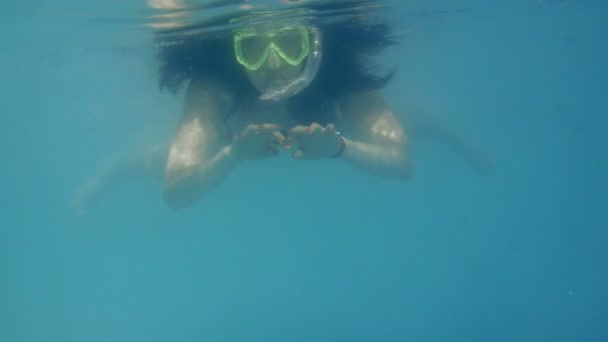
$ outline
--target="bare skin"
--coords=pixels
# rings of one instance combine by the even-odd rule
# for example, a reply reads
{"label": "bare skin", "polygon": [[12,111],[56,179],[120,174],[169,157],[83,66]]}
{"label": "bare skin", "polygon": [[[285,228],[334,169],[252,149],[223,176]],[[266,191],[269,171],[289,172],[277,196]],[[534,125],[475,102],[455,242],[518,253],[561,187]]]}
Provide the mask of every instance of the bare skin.
{"label": "bare skin", "polygon": [[[398,118],[386,104],[380,94],[374,91],[354,93],[332,103],[336,121],[324,126],[314,122],[304,125],[298,125],[287,110],[287,101],[259,101],[246,108],[240,108],[235,114],[239,120],[238,134],[228,138],[222,132],[224,123],[222,119],[236,105],[229,86],[219,81],[210,79],[191,82],[186,93],[181,120],[174,137],[168,147],[159,146],[120,158],[86,183],[76,195],[73,205],[78,213],[83,214],[90,205],[96,201],[106,188],[124,178],[146,176],[162,179],[164,198],[170,207],[176,209],[185,207],[207,195],[227,177],[231,171],[245,161],[266,159],[276,157],[281,150],[291,150],[294,160],[315,160],[331,158],[341,150],[340,134],[344,143],[344,151],[335,162],[344,162],[367,174],[407,181],[412,176],[414,168],[409,154],[409,140]],[[302,66],[294,66],[282,63],[278,57],[271,54],[266,64],[256,71],[247,71],[250,81],[262,94],[267,85],[278,79],[289,79],[299,74]],[[443,126],[436,130],[432,129],[432,121],[414,121],[426,135],[445,142],[471,161],[475,161],[475,147],[461,136]]]}
{"label": "bare skin", "polygon": [[[220,134],[223,116],[235,104],[227,85],[211,80],[191,83],[186,95],[181,122],[169,149],[163,185],[165,199],[169,206],[176,209],[187,206],[210,191],[224,180],[229,173],[243,161],[270,158],[276,156],[281,148],[292,149],[294,159],[307,160],[329,158],[337,154],[341,147],[341,142],[336,130],[337,124],[344,133],[345,151],[340,159],[367,173],[405,180],[411,176],[413,168],[409,157],[407,137],[393,112],[387,107],[379,94],[374,92],[352,94],[335,103],[335,110],[339,112],[343,122],[323,126],[313,122],[306,126],[294,126],[287,108],[287,100],[277,101],[260,101],[248,108],[242,109],[238,113],[245,126],[231,141],[223,144]],[[262,94],[269,85],[277,81],[292,79],[301,73],[303,65],[290,65],[282,61],[272,50],[270,56],[260,69],[254,71],[246,70],[250,81]],[[289,127],[287,137],[281,130]]]}
{"label": "bare skin", "polygon": [[[285,103],[275,102],[271,105],[265,104],[263,108],[273,114],[274,122],[264,122],[265,117],[245,116],[247,126],[228,144],[222,144],[218,131],[223,107],[217,102],[230,97],[216,84],[192,84],[187,95],[182,121],[170,146],[164,177],[164,195],[167,202],[172,208],[183,208],[206,194],[225,179],[228,173],[244,161],[275,157],[281,149],[291,149],[295,160],[308,160],[328,158],[338,153],[341,144],[334,124],[322,126],[316,123],[291,127],[287,136],[281,131],[285,124],[291,124]],[[345,150],[340,159],[363,171],[373,174],[400,179],[408,179],[412,173],[412,166],[409,156],[406,136],[395,116],[386,106],[376,92],[354,94],[338,103],[340,112],[349,111],[343,127],[349,135],[344,134]],[[253,113],[259,108],[252,108]]]}
{"label": "bare skin", "polygon": [[[333,155],[338,147],[331,143],[335,138],[335,133],[331,134],[332,127],[323,127],[314,123],[309,126],[292,126],[293,122],[287,116],[278,121],[278,114],[264,109],[259,113],[252,111],[242,115],[251,123],[243,129],[242,133],[235,137],[229,149],[222,147],[218,155],[226,157],[229,150],[236,150],[244,156],[241,160],[272,158],[282,149],[292,151],[294,160],[307,160],[323,158],[323,146],[330,145],[326,153]],[[74,211],[81,216],[120,181],[132,178],[154,178],[166,182],[169,150],[170,143],[161,143],[137,149],[112,160],[105,164],[96,175],[92,177],[79,188],[72,203]],[[454,129],[426,113],[419,113],[417,109],[409,108],[404,118],[413,140],[424,139],[435,140],[447,146],[458,155],[462,157],[475,169],[482,173],[489,173],[493,167],[492,159],[480,146],[469,139],[465,134]],[[356,129],[357,126],[365,132],[367,127],[370,135],[382,141],[382,121],[391,127],[390,120],[376,120],[377,124],[374,129],[364,120],[357,120],[340,128],[345,135]],[[347,147],[340,159],[345,162],[352,162],[358,160],[348,156],[373,145],[367,144],[358,144],[350,134],[345,139]],[[354,98],[342,104],[342,111],[351,109],[353,107],[361,109],[361,113],[366,113]],[[281,123],[260,125],[255,122],[254,117],[260,117],[262,121],[275,121]],[[316,135],[324,136],[328,142],[317,145],[306,140],[318,141]],[[282,127],[293,127],[288,138],[281,135]],[[386,169],[373,167],[366,170],[372,174]],[[233,161],[224,176],[241,162]],[[306,152],[299,152],[298,146],[302,146],[306,151],[306,146],[314,146]],[[207,190],[210,190],[222,181],[216,179],[217,183],[210,186]],[[193,200],[204,194],[202,193],[191,195]],[[410,162],[408,171],[410,176],[412,169]],[[355,166],[366,164],[353,162]],[[392,112],[387,118],[394,118]],[[407,145],[402,147],[407,153]],[[257,142],[249,144],[248,140]],[[262,142],[273,142],[269,145]],[[321,134],[325,128],[325,135]],[[407,139],[405,135],[400,139]]]}

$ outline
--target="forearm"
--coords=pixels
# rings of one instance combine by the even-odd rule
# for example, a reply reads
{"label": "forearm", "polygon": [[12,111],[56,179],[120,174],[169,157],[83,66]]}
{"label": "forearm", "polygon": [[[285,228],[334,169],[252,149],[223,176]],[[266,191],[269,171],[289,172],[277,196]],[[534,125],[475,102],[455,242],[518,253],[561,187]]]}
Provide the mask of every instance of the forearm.
{"label": "forearm", "polygon": [[340,158],[354,167],[372,175],[407,180],[413,175],[414,168],[407,150],[406,146],[396,145],[390,146],[345,139],[345,149]]}
{"label": "forearm", "polygon": [[235,168],[238,163],[237,159],[233,157],[230,146],[226,146],[218,151],[214,156],[207,161],[198,161],[185,167],[175,168],[168,164],[165,172],[164,185],[164,195],[165,199],[170,206],[175,209],[182,208],[190,204],[199,198],[206,195],[216,186],[221,183],[230,172]]}

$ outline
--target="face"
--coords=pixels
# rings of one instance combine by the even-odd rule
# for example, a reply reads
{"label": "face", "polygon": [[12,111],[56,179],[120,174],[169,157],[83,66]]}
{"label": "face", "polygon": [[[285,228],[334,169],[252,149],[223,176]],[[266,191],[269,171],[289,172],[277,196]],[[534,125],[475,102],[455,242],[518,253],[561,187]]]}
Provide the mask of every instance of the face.
{"label": "face", "polygon": [[310,40],[308,29],[303,26],[286,26],[264,30],[260,29],[251,31],[245,30],[235,33],[234,39],[235,47],[235,54],[239,63],[243,66],[251,82],[262,94],[274,89],[279,89],[288,85],[298,78],[304,68],[307,57],[310,52]]}
{"label": "face", "polygon": [[251,70],[245,69],[248,77],[251,82],[260,93],[264,93],[270,89],[284,86],[296,79],[301,74],[304,64],[296,65],[291,65],[283,61],[276,52],[271,51],[265,63],[257,70]]}

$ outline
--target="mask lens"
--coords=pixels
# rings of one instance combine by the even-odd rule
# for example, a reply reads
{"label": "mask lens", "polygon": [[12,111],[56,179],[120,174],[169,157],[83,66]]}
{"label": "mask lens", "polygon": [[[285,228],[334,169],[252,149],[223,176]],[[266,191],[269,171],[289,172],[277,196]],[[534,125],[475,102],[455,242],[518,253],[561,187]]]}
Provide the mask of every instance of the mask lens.
{"label": "mask lens", "polygon": [[240,42],[242,53],[242,57],[246,63],[251,66],[260,64],[261,65],[267,57],[266,55],[269,51],[265,51],[269,48],[270,43],[265,37],[256,35],[253,35],[242,38]]}
{"label": "mask lens", "polygon": [[291,65],[299,65],[309,53],[309,39],[307,29],[303,27],[290,27],[264,33],[235,34],[235,51],[237,59],[244,66],[251,70],[257,70],[265,62],[268,57],[270,50],[274,49],[284,61]]}
{"label": "mask lens", "polygon": [[303,34],[303,32],[296,28],[292,28],[280,32],[273,37],[272,40],[282,56],[286,60],[293,64],[300,58],[303,52],[303,40],[309,38]]}

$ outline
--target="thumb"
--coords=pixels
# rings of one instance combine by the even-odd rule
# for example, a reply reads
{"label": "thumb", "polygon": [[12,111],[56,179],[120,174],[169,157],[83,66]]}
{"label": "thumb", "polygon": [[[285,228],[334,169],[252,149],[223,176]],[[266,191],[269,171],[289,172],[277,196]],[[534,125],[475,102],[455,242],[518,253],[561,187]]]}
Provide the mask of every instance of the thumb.
{"label": "thumb", "polygon": [[299,149],[292,153],[292,157],[295,159],[300,159],[304,158],[304,152],[300,149]]}

